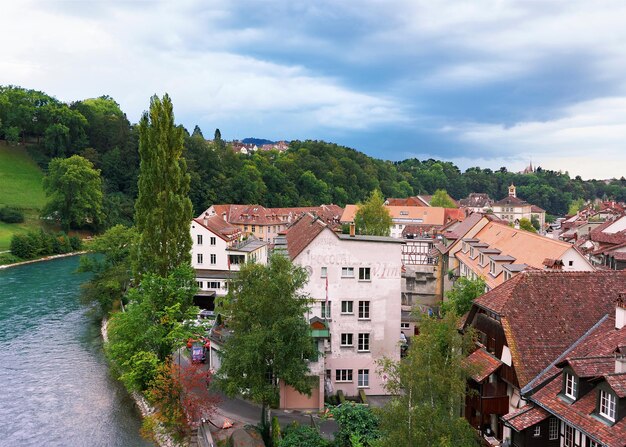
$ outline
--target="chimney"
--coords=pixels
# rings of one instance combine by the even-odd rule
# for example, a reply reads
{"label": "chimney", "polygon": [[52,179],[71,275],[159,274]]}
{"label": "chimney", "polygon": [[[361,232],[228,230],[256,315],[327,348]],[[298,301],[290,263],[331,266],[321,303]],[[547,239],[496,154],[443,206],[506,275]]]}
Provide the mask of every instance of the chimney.
{"label": "chimney", "polygon": [[615,351],[615,373],[626,373],[626,347],[622,346],[623,347],[618,347]]}
{"label": "chimney", "polygon": [[626,292],[618,293],[618,297],[616,301],[615,327],[618,330],[623,328],[626,324]]}
{"label": "chimney", "polygon": [[222,215],[223,220],[226,221],[227,221],[226,212],[223,212]]}
{"label": "chimney", "polygon": [[350,223],[350,237],[355,237],[355,225],[354,223]]}
{"label": "chimney", "polygon": [[208,226],[208,212],[205,212],[203,219],[203,223],[205,227]]}

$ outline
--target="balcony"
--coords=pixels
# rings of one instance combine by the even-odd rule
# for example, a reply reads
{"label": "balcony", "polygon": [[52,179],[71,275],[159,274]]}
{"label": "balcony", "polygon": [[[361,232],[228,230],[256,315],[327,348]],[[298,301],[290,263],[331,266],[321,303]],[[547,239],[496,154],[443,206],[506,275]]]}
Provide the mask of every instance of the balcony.
{"label": "balcony", "polygon": [[490,415],[506,415],[509,411],[509,398],[507,394],[507,385],[503,382],[497,382],[493,383],[484,383],[470,389],[474,390],[466,396],[465,416],[473,427],[478,428],[490,423]]}

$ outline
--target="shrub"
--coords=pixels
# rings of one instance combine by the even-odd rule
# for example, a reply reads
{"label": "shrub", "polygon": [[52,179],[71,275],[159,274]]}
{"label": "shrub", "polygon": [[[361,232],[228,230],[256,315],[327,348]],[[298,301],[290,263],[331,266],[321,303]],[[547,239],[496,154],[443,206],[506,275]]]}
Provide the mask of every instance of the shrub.
{"label": "shrub", "polygon": [[8,207],[8,206],[0,209],[0,220],[7,223],[20,223],[24,222],[24,216],[23,212],[19,209],[14,207]]}
{"label": "shrub", "polygon": [[40,256],[46,256],[54,254],[62,254],[72,252],[74,245],[80,246],[80,240],[77,238],[72,244],[72,239],[62,232],[56,234],[44,232],[42,229],[38,231],[32,231],[25,234],[17,234],[12,237],[10,248],[11,253],[15,256],[22,259],[28,259]]}
{"label": "shrub", "polygon": [[312,447],[329,447],[331,444],[321,437],[320,433],[315,429],[308,426],[297,425],[295,426],[287,426],[283,438],[279,443],[277,447],[299,447],[303,446]]}

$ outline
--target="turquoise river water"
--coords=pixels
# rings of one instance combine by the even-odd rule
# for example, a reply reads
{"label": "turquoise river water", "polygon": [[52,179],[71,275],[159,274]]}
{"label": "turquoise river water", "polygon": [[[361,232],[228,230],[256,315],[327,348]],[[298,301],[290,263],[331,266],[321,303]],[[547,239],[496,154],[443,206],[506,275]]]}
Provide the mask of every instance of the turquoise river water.
{"label": "turquoise river water", "polygon": [[0,270],[0,446],[14,447],[31,446],[87,446],[128,447],[152,445],[139,436],[140,417],[132,401],[122,386],[111,377],[104,357],[99,323],[78,298],[80,285],[88,276],[74,273],[78,265],[78,256]]}

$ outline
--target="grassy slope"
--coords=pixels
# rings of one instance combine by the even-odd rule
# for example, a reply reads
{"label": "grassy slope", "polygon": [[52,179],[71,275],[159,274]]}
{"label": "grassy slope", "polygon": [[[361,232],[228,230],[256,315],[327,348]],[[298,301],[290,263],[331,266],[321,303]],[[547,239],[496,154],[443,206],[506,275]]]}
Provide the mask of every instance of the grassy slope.
{"label": "grassy slope", "polygon": [[23,146],[9,147],[1,140],[0,145],[0,208],[7,205],[19,207],[24,210],[26,221],[22,224],[7,224],[0,221],[0,251],[8,249],[12,234],[19,232],[24,232],[30,229],[39,227],[40,223],[38,218],[40,209],[45,205],[45,196],[42,185],[43,174],[37,165],[30,157]]}

